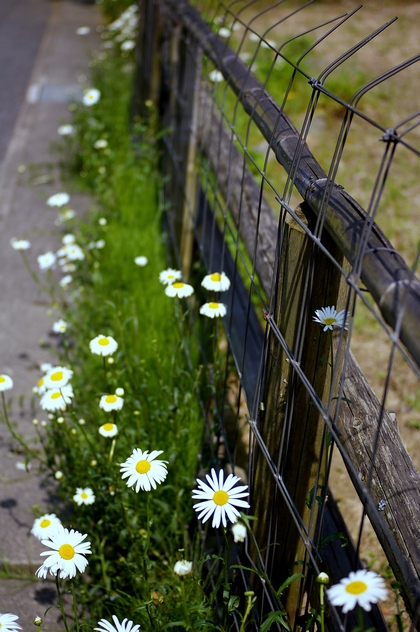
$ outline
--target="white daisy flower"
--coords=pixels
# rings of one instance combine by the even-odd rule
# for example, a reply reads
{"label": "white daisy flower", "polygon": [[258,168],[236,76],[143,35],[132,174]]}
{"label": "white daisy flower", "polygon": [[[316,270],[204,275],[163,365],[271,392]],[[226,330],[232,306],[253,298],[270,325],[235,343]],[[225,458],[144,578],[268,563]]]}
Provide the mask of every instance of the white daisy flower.
{"label": "white daisy flower", "polygon": [[63,192],[62,192],[54,194],[47,199],[46,204],[51,207],[61,207],[68,203],[70,199],[70,197],[67,193]]}
{"label": "white daisy flower", "polygon": [[346,321],[349,316],[350,315],[343,310],[337,312],[334,305],[331,307],[325,307],[315,311],[315,315],[313,318],[314,321],[324,326],[323,331],[330,330],[334,327],[338,327],[343,328],[347,330],[347,323]]}
{"label": "white daisy flower", "polygon": [[194,290],[192,286],[181,281],[177,281],[172,284],[167,286],[165,289],[165,294],[170,297],[176,297],[182,298],[187,297],[193,294]]}
{"label": "white daisy flower", "polygon": [[213,83],[218,83],[223,81],[224,77],[221,71],[215,69],[211,71],[210,71],[208,76],[210,81]]}
{"label": "white daisy flower", "polygon": [[84,105],[89,107],[97,103],[100,99],[100,91],[94,88],[85,91],[83,97],[83,103]]}
{"label": "white daisy flower", "polygon": [[115,339],[110,336],[105,336],[101,334],[90,341],[89,345],[91,352],[98,355],[105,356],[113,354],[118,348],[118,344]]}
{"label": "white daisy flower", "polygon": [[73,371],[66,367],[60,366],[52,367],[45,375],[43,379],[45,385],[47,389],[60,389],[68,384],[69,381],[73,375]]}
{"label": "white daisy flower", "polygon": [[221,27],[220,29],[219,27],[218,34],[219,36],[225,38],[229,38],[231,34],[231,30],[229,28],[225,27]]}
{"label": "white daisy flower", "polygon": [[86,35],[90,33],[91,28],[87,26],[83,26],[81,27],[80,27],[76,30],[76,34],[81,35]]}
{"label": "white daisy flower", "polygon": [[152,487],[156,489],[156,483],[162,483],[165,479],[167,475],[167,461],[155,460],[163,451],[154,450],[149,454],[148,450],[144,451],[135,447],[131,456],[121,465],[120,469],[123,479],[128,477],[127,486],[135,488],[136,493],[140,490],[150,491]]}
{"label": "white daisy flower", "polygon": [[276,42],[273,40],[268,40],[266,41],[262,41],[261,44],[261,48],[269,49],[272,48],[276,48]]}
{"label": "white daisy flower", "polygon": [[46,410],[51,412],[59,410],[65,411],[67,405],[70,404],[74,395],[72,387],[70,385],[66,385],[60,389],[50,389],[45,391],[40,400],[40,405],[43,410]]}
{"label": "white daisy flower", "polygon": [[107,224],[107,219],[103,217],[100,217],[98,221],[99,225],[104,226]]}
{"label": "white daisy flower", "polygon": [[146,266],[148,263],[148,258],[144,256],[139,256],[135,258],[134,261],[137,266],[142,267]]}
{"label": "white daisy flower", "polygon": [[200,314],[204,315],[211,318],[220,317],[224,317],[226,314],[226,306],[222,303],[215,302],[207,303],[200,307]]}
{"label": "white daisy flower", "polygon": [[231,529],[234,541],[236,543],[245,541],[247,535],[247,531],[246,527],[243,523],[237,522],[236,522],[232,525]]}
{"label": "white daisy flower", "polygon": [[355,572],[350,572],[349,576],[340,580],[340,583],[333,586],[326,591],[327,596],[331,605],[336,606],[342,606],[343,614],[353,609],[358,605],[367,611],[371,611],[371,605],[379,601],[387,598],[387,591],[383,578],[375,572],[363,569]]}
{"label": "white daisy flower", "polygon": [[16,623],[16,622],[19,617],[15,615],[9,613],[0,614],[0,628],[1,632],[14,632],[22,629],[20,625]]}
{"label": "white daisy flower", "polygon": [[72,219],[76,216],[76,212],[74,210],[70,209],[66,209],[64,210],[59,212],[57,219],[55,223],[58,227],[59,226],[64,222],[68,221]]}
{"label": "white daisy flower", "polygon": [[123,408],[124,401],[122,398],[114,394],[107,395],[103,395],[100,400],[99,407],[105,411],[108,412],[115,410],[119,410]]}
{"label": "white daisy flower", "polygon": [[73,277],[70,275],[66,275],[60,280],[59,284],[63,289],[67,289],[68,285],[73,281]]}
{"label": "white daisy flower", "polygon": [[52,329],[54,333],[65,333],[67,329],[68,325],[67,322],[62,319],[59,319],[59,320],[53,323]]}
{"label": "white daisy flower", "polygon": [[193,565],[192,561],[184,560],[179,560],[175,563],[174,568],[174,573],[180,576],[184,576],[187,575],[192,572]]}
{"label": "white daisy flower", "polygon": [[182,275],[181,271],[170,268],[169,268],[159,273],[159,280],[162,284],[167,285],[171,284],[176,281],[180,279],[181,279]]}
{"label": "white daisy flower", "polygon": [[116,424],[109,422],[100,426],[99,431],[100,434],[105,437],[113,437],[117,435],[118,433],[118,428]]}
{"label": "white daisy flower", "polygon": [[51,575],[56,576],[58,570],[58,566],[56,565],[49,567],[43,564],[35,571],[35,575],[39,578],[42,579],[46,579],[48,574],[48,571],[50,571]]}
{"label": "white daisy flower", "polygon": [[[59,260],[59,263],[61,267],[61,271],[64,272],[74,272],[76,269],[76,265],[73,263],[66,263],[65,260]],[[65,277],[66,279],[69,277]],[[67,285],[69,283],[68,281]]]}
{"label": "white daisy flower", "polygon": [[48,538],[50,533],[55,530],[58,525],[61,525],[61,522],[54,512],[51,514],[45,514],[35,520],[32,527],[31,532],[37,539],[41,540],[45,538]]}
{"label": "white daisy flower", "polygon": [[212,290],[218,292],[222,292],[227,291],[230,287],[231,283],[225,272],[220,273],[214,273],[206,275],[203,280],[201,284],[204,288],[208,290]]}
{"label": "white daisy flower", "polygon": [[101,239],[102,240],[98,240],[95,244],[95,246],[97,249],[101,249],[104,248],[106,244],[105,240]]}
{"label": "white daisy flower", "polygon": [[29,241],[27,240],[12,238],[10,241],[11,246],[16,250],[25,250],[29,249],[31,245]]}
{"label": "white daisy flower", "polygon": [[29,462],[26,463],[21,461],[17,461],[15,464],[16,469],[28,472],[31,468],[31,463]]}
{"label": "white daisy flower", "polygon": [[113,614],[112,618],[115,624],[113,625],[105,619],[101,619],[97,625],[102,627],[99,627],[93,629],[100,632],[138,632],[140,625],[134,625],[132,621],[125,618],[121,623],[117,617]]}
{"label": "white daisy flower", "polygon": [[69,124],[66,124],[59,126],[57,130],[58,134],[64,136],[73,134],[74,130],[75,129],[73,125]]}
{"label": "white daisy flower", "polygon": [[241,480],[238,477],[230,473],[224,482],[224,471],[220,470],[218,475],[213,467],[210,474],[206,476],[209,486],[198,478],[197,481],[199,488],[193,491],[193,499],[198,499],[201,501],[193,505],[198,514],[198,518],[205,522],[213,515],[212,526],[217,529],[222,521],[224,527],[227,527],[226,516],[234,524],[240,515],[236,507],[250,508],[248,502],[241,499],[249,495],[248,486],[245,485],[234,488],[235,484]]}
{"label": "white daisy flower", "polygon": [[95,499],[95,494],[91,488],[80,488],[80,487],[76,489],[76,492],[73,497],[74,502],[78,505],[90,505],[94,503]]}
{"label": "white daisy flower", "polygon": [[46,253],[37,257],[38,263],[41,270],[45,270],[52,269],[55,265],[56,261],[56,257],[54,253],[50,251]]}
{"label": "white daisy flower", "polygon": [[44,373],[48,372],[54,366],[50,363],[42,363],[40,366],[40,370]]}
{"label": "white daisy flower", "polygon": [[77,260],[84,260],[85,256],[82,249],[76,243],[70,243],[65,245],[57,251],[57,257],[64,257],[68,260],[72,261]]}
{"label": "white daisy flower", "polygon": [[76,237],[72,234],[65,234],[62,239],[62,243],[66,245],[74,244],[76,240]]}
{"label": "white daisy flower", "polygon": [[97,149],[102,149],[107,147],[108,145],[108,141],[104,139],[98,139],[94,144],[94,148]]}
{"label": "white daisy flower", "polygon": [[5,374],[0,374],[0,391],[4,391],[9,390],[13,388],[13,381],[11,377]]}
{"label": "white daisy flower", "polygon": [[121,45],[121,50],[124,51],[130,51],[134,49],[136,45],[136,42],[133,40],[125,40]]}
{"label": "white daisy flower", "polygon": [[55,531],[50,535],[49,539],[43,540],[42,543],[54,551],[45,551],[41,552],[40,556],[48,556],[44,561],[42,566],[59,573],[61,578],[71,578],[75,576],[77,571],[83,572],[88,564],[88,561],[85,556],[91,553],[90,546],[90,542],[83,542],[87,536],[87,534],[82,535],[79,531],[69,530],[60,524]]}

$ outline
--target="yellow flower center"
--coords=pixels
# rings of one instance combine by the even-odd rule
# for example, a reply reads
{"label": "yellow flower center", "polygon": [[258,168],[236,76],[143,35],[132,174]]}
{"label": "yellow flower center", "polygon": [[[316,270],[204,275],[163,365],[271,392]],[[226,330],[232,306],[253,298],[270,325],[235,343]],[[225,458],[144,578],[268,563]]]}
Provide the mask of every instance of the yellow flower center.
{"label": "yellow flower center", "polygon": [[114,424],[112,423],[106,423],[103,425],[103,429],[108,432],[112,430],[114,426]]}
{"label": "yellow flower center", "polygon": [[51,394],[51,399],[55,400],[56,399],[60,397],[61,397],[61,393],[59,392],[55,392]]}
{"label": "yellow flower center", "polygon": [[62,380],[64,375],[62,371],[58,371],[54,373],[50,376],[50,379],[53,381],[60,381]]}
{"label": "yellow flower center", "polygon": [[174,284],[173,282],[173,287],[178,289],[183,287],[185,284],[182,282],[175,282]]}
{"label": "yellow flower center", "polygon": [[215,273],[211,274],[211,280],[214,282],[220,282],[221,280],[221,275],[218,273]]}
{"label": "yellow flower center", "polygon": [[45,517],[40,523],[40,527],[42,528],[46,528],[50,526],[51,522],[49,519],[45,519]]}
{"label": "yellow flower center", "polygon": [[0,383],[2,383],[6,381],[6,379],[2,376],[0,376]]}
{"label": "yellow flower center", "polygon": [[335,323],[338,320],[334,317],[329,317],[331,318],[324,318],[324,322],[326,325],[330,325]]}
{"label": "yellow flower center", "polygon": [[117,397],[114,395],[108,395],[105,400],[107,404],[115,403],[117,401]]}
{"label": "yellow flower center", "polygon": [[358,580],[357,581],[353,581],[347,584],[345,588],[345,590],[349,593],[353,595],[358,595],[363,593],[366,591],[368,587],[366,583],[362,581]]}
{"label": "yellow flower center", "polygon": [[213,498],[214,503],[220,506],[222,506],[226,504],[229,500],[229,498],[228,493],[222,490],[218,490],[218,491],[214,493]]}
{"label": "yellow flower center", "polygon": [[106,346],[110,344],[109,340],[107,338],[103,337],[98,340],[98,344],[102,346]]}
{"label": "yellow flower center", "polygon": [[217,309],[219,307],[219,303],[215,302],[210,302],[209,304],[209,308],[212,309]]}
{"label": "yellow flower center", "polygon": [[81,494],[81,498],[86,499],[88,498],[88,494],[86,492],[82,492]]}
{"label": "yellow flower center", "polygon": [[38,382],[37,386],[40,387],[44,384],[44,380],[42,377]]}
{"label": "yellow flower center", "polygon": [[75,554],[75,551],[73,547],[69,544],[65,544],[61,545],[58,551],[62,559],[69,560],[73,558]]}
{"label": "yellow flower center", "polygon": [[170,279],[175,278],[174,275],[168,275],[167,278]]}
{"label": "yellow flower center", "polygon": [[144,474],[148,472],[151,468],[150,462],[146,460],[140,460],[136,465],[136,471],[140,474]]}

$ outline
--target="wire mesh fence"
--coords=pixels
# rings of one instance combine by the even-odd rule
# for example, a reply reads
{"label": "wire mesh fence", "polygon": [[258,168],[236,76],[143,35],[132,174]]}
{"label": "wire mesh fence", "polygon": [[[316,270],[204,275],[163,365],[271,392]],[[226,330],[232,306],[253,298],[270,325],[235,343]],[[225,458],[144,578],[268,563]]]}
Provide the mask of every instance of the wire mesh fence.
{"label": "wire mesh fence", "polygon": [[[366,564],[397,580],[413,628],[417,628],[420,598],[420,482],[416,452],[420,413],[419,389],[420,363],[419,201],[420,111],[415,88],[420,68],[407,30],[406,46],[392,47],[394,22],[389,7],[367,13],[353,3],[221,1],[140,0],[141,28],[137,89],[138,109],[146,116],[152,102],[157,106],[164,131],[161,169],[165,180],[166,222],[174,257],[186,279],[224,271],[232,283],[222,297],[200,293],[189,303],[189,316],[198,336],[211,388],[202,406],[208,423],[207,462],[239,472],[250,484],[253,535],[238,553],[243,566],[239,579],[257,592],[254,619],[257,627],[278,605],[275,592],[294,572],[302,575],[285,590],[284,602],[292,628],[304,627],[319,607],[315,579],[324,570],[333,582]],[[227,312],[221,321],[197,317],[199,300],[225,304]],[[328,624],[333,629],[352,629],[358,621],[330,605]],[[386,630],[380,610],[374,607],[365,623]],[[409,6],[404,16],[415,17],[416,9]]]}

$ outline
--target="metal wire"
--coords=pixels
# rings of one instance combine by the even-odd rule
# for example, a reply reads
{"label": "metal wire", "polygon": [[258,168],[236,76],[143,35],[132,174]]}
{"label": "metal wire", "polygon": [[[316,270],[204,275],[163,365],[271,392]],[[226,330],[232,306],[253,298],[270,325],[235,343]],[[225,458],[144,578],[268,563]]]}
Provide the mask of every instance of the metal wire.
{"label": "metal wire", "polygon": [[[411,163],[420,156],[414,133],[420,125],[420,108],[385,127],[361,102],[372,90],[420,62],[420,53],[367,81],[346,100],[326,85],[348,64],[394,24],[395,18],[386,22],[333,58],[318,53],[322,46],[361,14],[361,8],[309,24],[299,24],[293,34],[284,27],[306,13],[315,0],[288,9],[286,0],[280,0],[258,11],[259,2],[206,0],[199,9],[204,22],[184,0],[159,0],[166,39],[161,49],[170,104],[163,102],[164,147],[168,225],[174,257],[180,267],[184,264],[179,240],[187,217],[197,249],[185,273],[198,280],[198,273],[229,270],[232,284],[225,301],[228,311],[222,326],[201,325],[195,304],[190,302],[189,317],[197,336],[213,395],[202,403],[213,466],[227,464],[247,476],[251,487],[257,483],[262,460],[270,475],[277,500],[284,507],[304,548],[304,575],[297,592],[297,613],[308,615],[314,595],[313,577],[324,567],[326,557],[321,546],[328,503],[324,498],[320,509],[314,501],[307,515],[302,507],[307,499],[297,498],[286,483],[291,449],[302,392],[308,403],[307,417],[317,410],[323,433],[313,480],[315,497],[319,485],[327,487],[333,456],[329,438],[340,453],[362,505],[351,566],[358,569],[367,515],[374,524],[395,573],[405,580],[402,590],[415,627],[417,623],[420,599],[419,566],[410,566],[411,552],[404,551],[380,502],[392,503],[379,497],[377,472],[389,423],[387,404],[401,356],[414,377],[420,377],[415,338],[420,337],[413,321],[420,298],[418,271],[420,248],[408,267],[379,229],[380,213],[400,148],[409,152]],[[371,410],[374,427],[363,481],[360,477],[361,467],[348,447],[352,437],[343,421],[357,402],[346,402],[350,373],[357,369],[350,348],[360,307],[375,320],[377,329],[388,338],[389,352],[381,394]],[[327,396],[314,387],[322,358],[309,375],[304,370],[313,318],[311,298],[321,279],[316,265],[321,255],[328,264],[331,277],[341,277],[340,306],[349,317],[348,331],[338,330],[331,358],[342,357],[342,364],[331,359],[330,383]],[[356,122],[368,126],[384,142],[365,211],[336,184]],[[307,263],[300,284],[303,305],[296,317],[293,344],[289,344],[278,318],[281,290],[279,285],[291,221],[308,239]],[[282,413],[283,421],[276,445],[265,443],[264,409],[274,346],[291,368]],[[326,105],[342,108],[337,136],[326,173],[309,150],[317,115]],[[277,557],[272,553],[281,524],[274,509],[268,516],[264,552],[258,551],[259,541],[246,543],[244,550],[248,565],[257,570],[262,565],[268,577],[276,574]],[[257,622],[277,607],[271,588],[264,582],[255,615]],[[289,72],[279,104],[266,92],[281,63]],[[188,111],[199,97],[190,87],[199,84],[204,109],[197,130]],[[393,281],[377,285],[369,267],[372,261],[380,261]],[[306,105],[293,120],[292,94],[306,84]],[[351,616],[343,617],[338,609],[331,608],[332,625],[341,631],[353,626]],[[249,464],[244,464],[242,429],[246,402],[249,426]],[[313,221],[305,221],[292,201],[300,197],[315,213]],[[316,32],[320,33],[310,45],[305,38],[296,57],[285,48]],[[196,194],[191,200],[186,180],[190,169],[197,171]],[[271,276],[266,275],[261,268],[261,247],[270,252]],[[195,165],[185,165],[188,143],[195,145]],[[247,65],[241,59],[251,39],[256,43]],[[263,160],[252,147],[256,140],[264,139]],[[234,429],[226,427],[226,409],[233,410]],[[262,76],[254,77],[265,55],[269,56]],[[248,572],[239,573],[246,587],[252,585]],[[343,239],[354,230],[358,237],[348,245]],[[286,172],[271,167],[274,154]],[[266,218],[269,205],[277,205],[275,217]],[[225,83],[212,78],[213,69],[221,72]],[[345,243],[347,260],[335,254]],[[267,37],[274,32],[283,42],[271,42]],[[249,235],[250,208],[255,234]],[[380,630],[380,615],[374,612],[375,626]],[[316,343],[320,355],[323,341],[319,336]],[[211,348],[202,338],[211,335]],[[336,222],[341,212],[347,223]],[[402,265],[388,266],[399,257]],[[229,27],[223,39],[216,34]],[[325,239],[327,230],[336,246]],[[219,444],[212,438],[215,426]],[[170,58],[175,48],[182,53]],[[384,490],[388,482],[378,481]],[[298,614],[293,626],[300,626]],[[361,285],[364,281],[371,295]]]}

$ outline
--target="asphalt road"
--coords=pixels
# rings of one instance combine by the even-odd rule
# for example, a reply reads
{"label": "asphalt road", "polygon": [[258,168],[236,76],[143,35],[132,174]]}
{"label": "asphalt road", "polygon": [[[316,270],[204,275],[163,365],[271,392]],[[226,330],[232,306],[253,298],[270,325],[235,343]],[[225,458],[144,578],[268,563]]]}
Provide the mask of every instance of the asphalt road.
{"label": "asphalt road", "polygon": [[46,25],[50,12],[51,0],[0,0],[0,162],[2,161],[9,141],[10,141],[19,110],[25,95],[35,59]]}

